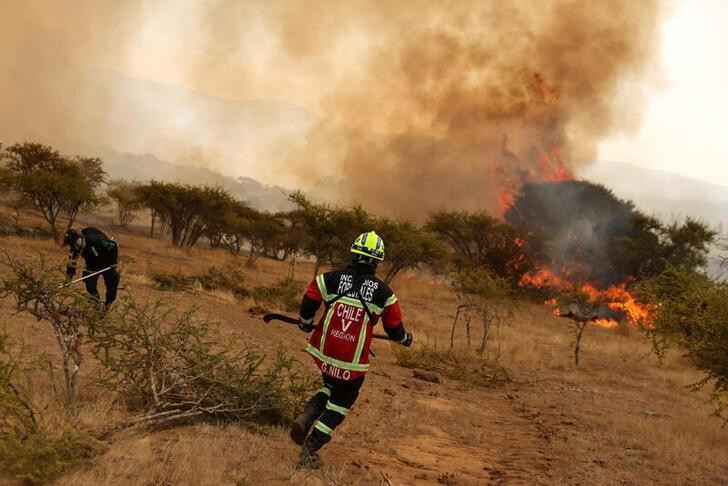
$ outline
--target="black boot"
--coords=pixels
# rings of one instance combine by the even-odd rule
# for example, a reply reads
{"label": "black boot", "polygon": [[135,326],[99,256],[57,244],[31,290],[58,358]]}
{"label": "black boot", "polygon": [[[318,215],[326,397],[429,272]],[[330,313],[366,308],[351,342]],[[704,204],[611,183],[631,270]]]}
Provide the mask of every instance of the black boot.
{"label": "black boot", "polygon": [[323,468],[323,461],[317,452],[324,444],[317,439],[313,433],[307,437],[302,448],[298,461],[296,465],[296,469],[303,469],[314,470]]}
{"label": "black boot", "polygon": [[322,469],[324,465],[323,461],[319,455],[315,452],[310,452],[304,447],[301,451],[298,461],[295,467],[298,469],[315,470]]}
{"label": "black boot", "polygon": [[290,435],[291,439],[298,445],[303,445],[310,430],[313,424],[319,417],[322,413],[326,405],[328,398],[326,394],[319,392],[309,401],[304,410],[296,419],[291,426]]}

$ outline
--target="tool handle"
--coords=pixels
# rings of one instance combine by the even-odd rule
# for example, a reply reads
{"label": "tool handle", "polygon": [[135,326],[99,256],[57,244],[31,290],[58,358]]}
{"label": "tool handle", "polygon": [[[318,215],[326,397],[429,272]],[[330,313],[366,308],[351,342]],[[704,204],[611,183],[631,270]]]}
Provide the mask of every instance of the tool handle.
{"label": "tool handle", "polygon": [[[297,318],[276,313],[268,313],[263,316],[263,321],[267,323],[275,320],[295,325],[298,325],[299,321]],[[373,334],[372,339],[391,340],[389,336],[381,334]]]}

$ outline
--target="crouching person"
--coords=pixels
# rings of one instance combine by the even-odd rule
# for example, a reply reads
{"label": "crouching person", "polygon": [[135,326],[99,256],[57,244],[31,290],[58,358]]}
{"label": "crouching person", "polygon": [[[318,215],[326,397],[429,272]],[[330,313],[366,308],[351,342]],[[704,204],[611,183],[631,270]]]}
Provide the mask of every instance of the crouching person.
{"label": "crouching person", "polygon": [[[64,237],[64,245],[69,247],[68,263],[66,271],[69,281],[76,273],[79,256],[84,259],[85,265],[82,276],[87,278],[83,279],[87,291],[95,300],[99,301],[98,280],[100,275],[103,278],[106,290],[104,305],[105,311],[116,299],[120,278],[116,268],[118,261],[118,245],[116,241],[108,238],[102,231],[92,227],[88,227],[80,230],[72,229],[68,230]],[[105,271],[91,275],[102,270]]]}

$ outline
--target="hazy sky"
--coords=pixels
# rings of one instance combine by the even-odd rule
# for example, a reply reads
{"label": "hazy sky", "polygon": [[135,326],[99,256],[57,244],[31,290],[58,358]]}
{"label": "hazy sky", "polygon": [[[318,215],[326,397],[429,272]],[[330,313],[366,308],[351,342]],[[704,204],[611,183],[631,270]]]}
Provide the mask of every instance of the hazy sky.
{"label": "hazy sky", "polygon": [[[574,0],[487,2],[476,0],[373,2],[366,0],[246,0],[78,0],[72,10],[65,0],[0,1],[0,17],[6,21],[0,32],[0,92],[15,96],[0,96],[0,139],[37,140],[63,147],[81,144],[113,147],[123,152],[150,153],[171,161],[197,163],[231,175],[247,175],[269,183],[292,185],[320,181],[357,161],[380,164],[379,170],[415,164],[406,175],[418,174],[442,187],[499,179],[498,188],[512,190],[526,169],[540,169],[544,153],[558,146],[566,163],[578,168],[593,159],[629,162],[728,186],[728,0],[614,0],[590,3]],[[258,116],[254,103],[236,105],[201,99],[193,91],[232,101],[282,99],[281,118]],[[317,132],[306,133],[306,150],[297,150],[299,141],[288,133],[305,132],[299,118],[321,123]],[[185,89],[129,81],[125,76]],[[273,145],[270,156],[255,147]],[[334,168],[311,174],[311,166]],[[280,154],[289,143],[295,156]],[[447,184],[440,182],[444,176],[458,176]],[[451,170],[455,159],[462,170]]]}
{"label": "hazy sky", "polygon": [[643,112],[642,126],[636,135],[608,140],[600,145],[600,159],[631,162],[645,167],[668,171],[728,186],[728,0],[681,0],[676,3],[674,11],[664,22],[660,59],[662,69],[661,78],[646,94],[647,103]]}

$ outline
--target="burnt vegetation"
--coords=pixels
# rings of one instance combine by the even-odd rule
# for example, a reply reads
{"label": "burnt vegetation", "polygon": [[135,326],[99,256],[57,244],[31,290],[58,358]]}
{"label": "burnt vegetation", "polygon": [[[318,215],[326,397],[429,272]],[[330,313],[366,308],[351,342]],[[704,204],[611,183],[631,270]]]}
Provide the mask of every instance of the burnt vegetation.
{"label": "burnt vegetation", "polygon": [[716,234],[704,224],[689,218],[681,224],[675,223],[667,225],[639,211],[632,202],[619,199],[604,186],[583,181],[562,181],[549,183],[527,184],[506,213],[505,219],[517,229],[527,245],[530,258],[577,282],[594,282],[600,289],[630,280],[641,280],[660,274],[669,264],[689,271],[705,266],[708,247]]}

